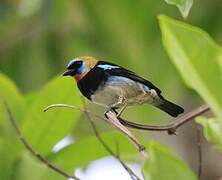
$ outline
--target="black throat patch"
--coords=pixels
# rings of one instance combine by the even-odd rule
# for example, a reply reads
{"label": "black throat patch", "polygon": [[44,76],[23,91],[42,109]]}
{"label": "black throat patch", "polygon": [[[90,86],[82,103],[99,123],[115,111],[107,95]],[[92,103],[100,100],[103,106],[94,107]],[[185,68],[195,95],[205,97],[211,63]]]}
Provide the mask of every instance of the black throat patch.
{"label": "black throat patch", "polygon": [[100,68],[96,66],[88,72],[82,79],[77,82],[78,87],[81,92],[84,96],[90,100],[91,100],[91,95],[93,95],[95,91],[99,88],[100,85],[104,84],[107,78],[107,77],[104,71]]}

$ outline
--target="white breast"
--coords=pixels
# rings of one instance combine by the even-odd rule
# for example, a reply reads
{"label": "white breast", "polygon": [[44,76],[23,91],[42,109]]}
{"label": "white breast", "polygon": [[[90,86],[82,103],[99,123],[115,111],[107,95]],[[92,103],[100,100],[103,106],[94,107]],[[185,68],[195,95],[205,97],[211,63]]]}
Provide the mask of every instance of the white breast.
{"label": "white breast", "polygon": [[111,78],[110,76],[104,86],[98,88],[98,89],[91,97],[91,98],[93,102],[104,106],[109,107],[117,102],[119,97],[123,97],[125,98],[127,103],[131,104],[136,101],[137,97],[143,92],[144,92],[144,85],[127,78],[118,76],[112,76]]}

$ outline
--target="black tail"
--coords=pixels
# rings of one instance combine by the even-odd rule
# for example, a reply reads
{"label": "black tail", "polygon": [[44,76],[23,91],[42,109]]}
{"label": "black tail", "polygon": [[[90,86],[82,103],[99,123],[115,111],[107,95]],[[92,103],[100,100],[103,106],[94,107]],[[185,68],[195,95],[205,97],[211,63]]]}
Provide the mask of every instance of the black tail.
{"label": "black tail", "polygon": [[161,98],[161,103],[157,106],[155,106],[169,114],[170,115],[174,117],[176,117],[180,114],[184,112],[184,109],[181,107],[171,102],[170,102],[167,100],[163,98]]}

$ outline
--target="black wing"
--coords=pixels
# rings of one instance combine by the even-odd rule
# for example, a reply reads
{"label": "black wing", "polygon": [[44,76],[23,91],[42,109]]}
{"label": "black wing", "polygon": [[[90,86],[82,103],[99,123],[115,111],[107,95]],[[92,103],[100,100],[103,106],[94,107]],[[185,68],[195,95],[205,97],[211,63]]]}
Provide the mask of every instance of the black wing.
{"label": "black wing", "polygon": [[115,64],[103,61],[99,61],[97,64],[97,67],[101,68],[109,75],[116,76],[120,76],[128,78],[134,81],[136,81],[145,85],[149,88],[151,89],[155,89],[158,95],[161,93],[161,90],[159,89],[150,82],[147,80],[135,74],[135,73],[120,66]]}

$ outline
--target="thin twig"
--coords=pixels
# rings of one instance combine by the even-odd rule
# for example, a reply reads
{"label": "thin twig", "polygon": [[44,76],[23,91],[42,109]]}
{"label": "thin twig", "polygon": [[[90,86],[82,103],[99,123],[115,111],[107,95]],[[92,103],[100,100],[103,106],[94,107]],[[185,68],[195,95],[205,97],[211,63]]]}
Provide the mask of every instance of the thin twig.
{"label": "thin twig", "polygon": [[[89,112],[85,111],[86,116],[87,116],[90,123],[92,127],[95,134],[95,135],[99,141],[109,154],[111,155],[118,160],[123,167],[128,173],[130,176],[132,180],[141,180],[127,165],[123,162],[119,156],[119,149],[118,149],[117,150],[118,154],[115,154],[111,149],[105,142],[100,135],[92,118],[93,117],[91,117]],[[85,107],[86,107],[85,101],[83,100],[82,100]],[[117,149],[118,147],[118,145],[117,143]]]}
{"label": "thin twig", "polygon": [[99,115],[91,111],[84,109],[84,108],[73,105],[64,104],[60,103],[61,104],[53,104],[46,107],[43,111],[45,112],[51,109],[56,108],[68,108],[75,109],[82,112],[86,112],[91,113],[89,114],[100,119],[105,120],[106,120],[106,118]]}
{"label": "thin twig", "polygon": [[22,134],[17,124],[9,107],[7,103],[5,101],[4,105],[5,103],[6,110],[8,114],[9,118],[9,120],[12,125],[15,129],[18,137],[28,151],[39,160],[46,166],[48,167],[59,174],[66,178],[74,179],[76,180],[80,180],[80,179],[74,176],[68,174],[63,170],[52,164],[47,160],[39,153],[32,148],[32,147],[26,140]]}
{"label": "thin twig", "polygon": [[[174,134],[176,134],[176,129],[187,122],[193,119],[199,115],[204,113],[209,110],[211,108],[207,105],[203,105],[181,116],[175,120],[171,123],[164,125],[157,125],[159,126],[151,125],[147,125],[135,123],[124,119],[120,117],[117,118],[116,113],[112,111],[108,111],[106,114],[107,118],[105,118],[96,114],[92,112],[76,106],[64,104],[54,104],[45,108],[44,111],[46,111],[52,108],[59,107],[64,107],[73,108],[79,110],[83,112],[87,112],[96,117],[104,120],[110,123],[125,134],[134,144],[142,154],[142,155],[146,156],[144,146],[140,145],[140,144],[137,140],[131,133],[128,129],[124,127],[125,126],[137,129],[141,130],[160,131],[167,131],[169,135]],[[124,126],[121,126],[121,124],[124,125]]]}
{"label": "thin twig", "polygon": [[71,105],[63,104],[54,104],[49,106],[44,109],[44,112],[50,110],[48,109],[57,108],[70,108],[78,110],[83,112],[88,113],[93,116],[106,121],[107,122],[111,124],[117,129],[127,136],[136,147],[141,154],[142,155],[145,157],[147,156],[145,149],[145,147],[139,143],[139,142],[127,128],[123,125],[122,125],[117,117],[116,113],[112,111],[108,111],[106,114],[106,116],[107,118],[97,115],[97,114],[83,108]]}
{"label": "thin twig", "polygon": [[[124,125],[128,127],[134,128],[140,130],[159,131],[167,131],[169,135],[174,134],[176,134],[177,127],[178,128],[187,122],[191,121],[192,120],[196,117],[210,110],[210,107],[207,105],[203,105],[185,114],[174,120],[174,122],[164,125],[157,125],[159,126],[151,125],[147,125],[135,123],[118,117],[118,120]],[[76,106],[63,104],[54,104],[47,107],[46,107],[44,111],[46,111],[49,109],[57,107],[66,107],[75,109],[79,110],[83,112],[86,112],[93,116],[103,120],[106,120],[107,122],[107,119],[92,112]],[[201,176],[202,166],[202,152],[200,146],[202,144],[198,144],[199,150],[199,167],[198,174],[199,172],[199,177]]]}
{"label": "thin twig", "polygon": [[[203,105],[183,115],[176,119],[171,123],[164,125],[147,125],[135,123],[124,119],[119,117],[118,118],[121,123],[126,126],[140,130],[159,131],[166,131],[170,134],[175,134],[177,128],[189,121],[193,120],[196,117],[210,110],[210,107],[207,105]],[[64,104],[54,104],[45,108],[44,111],[46,111],[52,108],[59,107],[66,107],[76,109],[83,112],[87,112],[91,115],[100,119],[108,121],[107,120],[107,119],[92,112],[76,106]]]}
{"label": "thin twig", "polygon": [[201,132],[200,127],[197,123],[196,125],[196,138],[198,153],[198,174],[199,180],[201,179],[202,169],[202,154],[201,139]]}
{"label": "thin twig", "polygon": [[176,133],[176,129],[187,122],[192,120],[196,117],[210,110],[210,107],[207,105],[203,105],[185,114],[174,120],[174,122],[164,125],[148,125],[140,124],[125,120],[126,119],[118,118],[123,125],[133,128],[141,130],[158,131],[167,131],[169,135],[170,134],[174,134]]}

